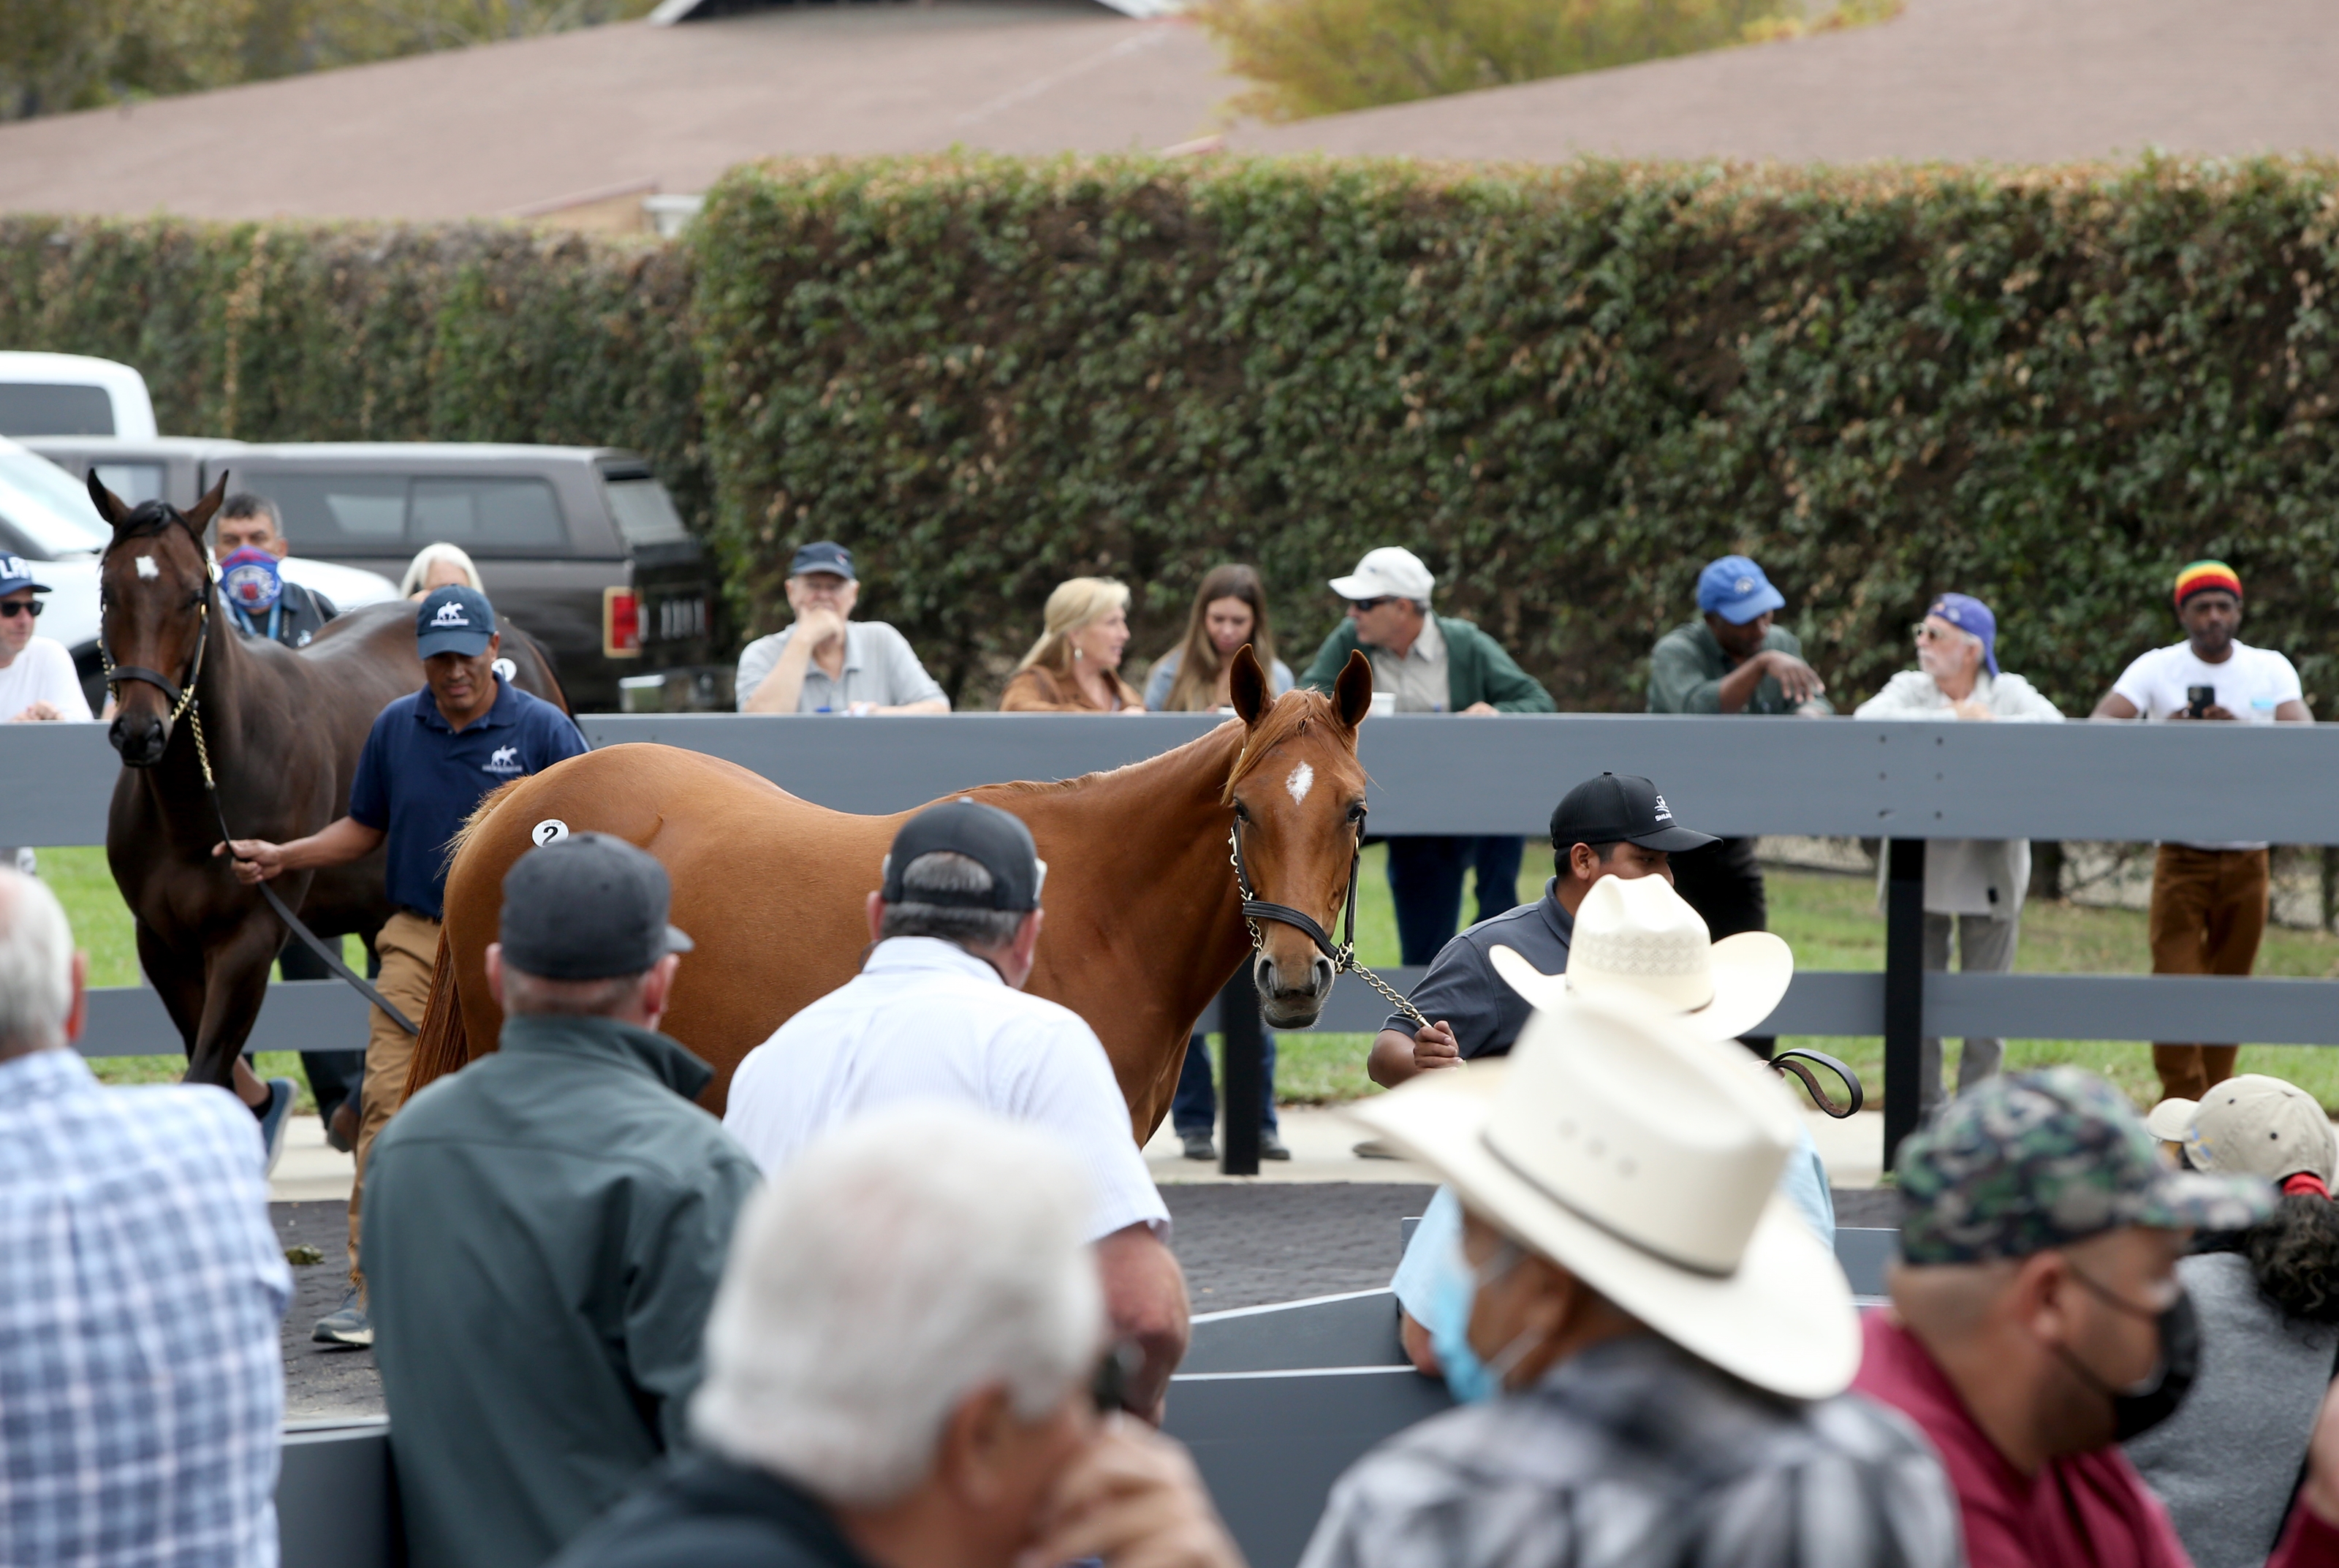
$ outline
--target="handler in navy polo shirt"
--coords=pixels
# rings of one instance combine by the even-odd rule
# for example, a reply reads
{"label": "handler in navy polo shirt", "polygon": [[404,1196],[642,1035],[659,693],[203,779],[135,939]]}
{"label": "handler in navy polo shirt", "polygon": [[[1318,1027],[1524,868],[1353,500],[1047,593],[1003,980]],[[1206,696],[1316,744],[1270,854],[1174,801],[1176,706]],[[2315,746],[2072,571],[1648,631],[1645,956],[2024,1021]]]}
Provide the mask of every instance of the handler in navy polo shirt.
{"label": "handler in navy polo shirt", "polygon": [[[381,971],[375,983],[384,998],[418,1022],[427,1009],[443,912],[445,847],[486,793],[510,780],[535,773],[589,749],[572,720],[558,707],[508,685],[493,668],[500,645],[493,609],[485,595],[467,586],[449,586],[429,593],[417,610],[417,647],[427,684],[423,689],[391,702],[373,722],[352,785],[349,814],[312,835],[281,844],[255,840],[234,841],[235,873],[249,884],[291,871],[340,864],[360,858],[387,842],[387,892],[395,911],[376,939]],[[373,1336],[362,1306],[357,1259],[364,1167],[374,1139],[400,1102],[414,1040],[378,1010],[371,1017],[356,1154],[358,1175],[349,1203],[350,1287],[340,1309],[318,1322],[312,1336],[321,1342],[367,1346]]]}
{"label": "handler in navy polo shirt", "polygon": [[1507,1054],[1534,1010],[1529,1002],[1494,971],[1488,954],[1497,942],[1515,949],[1544,974],[1565,971],[1575,912],[1596,882],[1607,875],[1627,880],[1654,874],[1672,882],[1669,855],[1718,842],[1678,824],[1653,783],[1645,777],[1605,773],[1574,788],[1560,802],[1549,824],[1557,874],[1547,883],[1543,899],[1471,925],[1446,943],[1408,1000],[1432,1022],[1416,1031],[1405,1014],[1391,1014],[1371,1050],[1367,1070],[1375,1082],[1392,1088],[1424,1070],[1449,1067],[1465,1059]]}

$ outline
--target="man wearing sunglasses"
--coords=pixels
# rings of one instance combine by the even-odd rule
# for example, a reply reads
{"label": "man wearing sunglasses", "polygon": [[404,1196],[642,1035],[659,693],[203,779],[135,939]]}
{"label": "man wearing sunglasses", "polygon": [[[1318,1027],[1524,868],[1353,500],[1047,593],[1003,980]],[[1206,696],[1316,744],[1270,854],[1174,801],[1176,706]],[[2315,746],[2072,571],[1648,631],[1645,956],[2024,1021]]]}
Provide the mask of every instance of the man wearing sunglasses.
{"label": "man wearing sunglasses", "polygon": [[[1912,626],[1919,668],[1896,674],[1879,695],[1855,708],[1855,718],[1983,722],[2059,722],[2064,715],[2021,676],[2000,672],[1995,647],[1995,616],[1982,601],[1964,594],[1944,593],[1933,601],[1924,620]],[[1927,850],[1924,899],[1924,965],[1946,971],[1953,935],[1962,972],[2010,972],[2014,962],[2021,910],[2030,877],[2030,850],[2027,839],[1999,841],[1935,840]],[[1964,1041],[1956,1080],[1960,1093],[1998,1071],[2004,1048],[2001,1038],[1969,1037]],[[1928,1115],[1943,1097],[1941,1041],[1929,1036],[1921,1041],[1919,1080],[1920,1106]],[[1889,853],[1879,856],[1880,902],[1889,873]]]}
{"label": "man wearing sunglasses", "polygon": [[[1352,651],[1365,650],[1373,666],[1376,708],[1404,714],[1492,715],[1554,711],[1549,691],[1525,673],[1496,641],[1469,621],[1430,613],[1435,578],[1424,563],[1407,548],[1386,546],[1366,553],[1352,574],[1330,581],[1331,590],[1347,602],[1347,618],[1326,638],[1299,684],[1328,695]],[[1387,867],[1404,964],[1431,963],[1459,925],[1465,872],[1475,870],[1478,890],[1477,922],[1514,908],[1525,841],[1517,835],[1423,835],[1387,839]]]}
{"label": "man wearing sunglasses", "polygon": [[8,722],[90,721],[93,716],[68,651],[56,640],[34,635],[43,606],[35,597],[51,590],[34,580],[32,565],[15,556],[0,556],[0,717]]}

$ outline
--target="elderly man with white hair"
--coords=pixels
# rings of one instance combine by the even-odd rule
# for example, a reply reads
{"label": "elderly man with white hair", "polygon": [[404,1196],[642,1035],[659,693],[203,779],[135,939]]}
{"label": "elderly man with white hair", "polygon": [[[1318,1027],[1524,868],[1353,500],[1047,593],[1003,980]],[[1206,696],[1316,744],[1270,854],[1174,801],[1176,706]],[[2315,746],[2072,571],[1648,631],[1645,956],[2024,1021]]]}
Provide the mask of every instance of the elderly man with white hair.
{"label": "elderly man with white hair", "polygon": [[54,894],[38,881],[0,868],[0,1563],[138,1564],[140,1568],[274,1568],[280,1545],[274,1503],[284,1393],[278,1326],[292,1285],[268,1214],[262,1140],[253,1117],[229,1093],[205,1085],[104,1089],[69,1044],[84,1025],[85,962]]}
{"label": "elderly man with white hair", "polygon": [[[1997,656],[1995,616],[1982,601],[1962,593],[1943,593],[1913,628],[1919,668],[1896,674],[1880,693],[1854,709],[1855,718],[1982,722],[2060,722],[2063,715],[2021,676],[2001,672]],[[1935,840],[1927,847],[1924,895],[1924,967],[1946,971],[1954,935],[1960,971],[2002,973],[2012,971],[2032,859],[2028,840]],[[2005,1043],[2000,1038],[1969,1037],[1964,1040],[1956,1080],[1960,1093],[1999,1072]],[[1928,1113],[1943,1099],[1941,1040],[1929,1036],[1920,1041],[1920,1104]],[[1879,901],[1889,875],[1890,851],[1879,855]]]}
{"label": "elderly man with white hair", "polygon": [[998,1568],[1099,1558],[1110,1568],[1242,1568],[1182,1449],[1127,1417],[1099,1414],[1113,1381],[1100,1278],[1085,1235],[1093,1198],[1075,1151],[1048,1133],[960,1104],[931,1102],[878,1111],[813,1144],[749,1206],[739,1224],[706,1334],[706,1375],[691,1408],[698,1450],[573,1544],[557,1568]]}

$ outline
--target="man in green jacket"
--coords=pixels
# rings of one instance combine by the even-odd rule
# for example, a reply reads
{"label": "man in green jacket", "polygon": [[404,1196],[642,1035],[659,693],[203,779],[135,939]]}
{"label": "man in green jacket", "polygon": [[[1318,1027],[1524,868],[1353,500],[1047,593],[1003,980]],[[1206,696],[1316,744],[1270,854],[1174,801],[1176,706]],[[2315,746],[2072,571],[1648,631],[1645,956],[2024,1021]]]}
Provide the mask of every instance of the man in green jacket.
{"label": "man in green jacket", "polygon": [[712,1079],[710,1068],[656,1030],[688,938],[666,924],[670,885],[657,861],[618,838],[580,833],[528,851],[505,879],[500,942],[487,950],[488,982],[506,1011],[499,1050],[410,1100],[373,1144],[363,1200],[361,1248],[412,1568],[537,1568],[640,1482],[684,1436],[686,1401],[701,1377],[701,1338],[737,1213],[759,1178],[752,1159],[693,1099]]}
{"label": "man in green jacket", "polygon": [[[1374,668],[1376,706],[1392,696],[1396,712],[1480,715],[1554,711],[1553,700],[1545,688],[1524,672],[1500,645],[1469,621],[1430,614],[1434,577],[1421,559],[1403,547],[1387,547],[1367,552],[1353,575],[1331,580],[1332,590],[1347,602],[1347,617],[1324,641],[1300,684],[1328,694],[1352,651],[1363,647]],[[1477,919],[1484,921],[1513,908],[1525,841],[1513,835],[1439,835],[1388,838],[1387,868],[1405,965],[1426,965],[1433,961],[1458,926],[1465,870],[1477,872]]]}
{"label": "man in green jacket", "polygon": [[[1651,659],[1647,709],[1650,713],[1821,716],[1831,713],[1819,676],[1803,658],[1796,635],[1774,625],[1772,617],[1786,602],[1756,563],[1742,556],[1725,556],[1702,567],[1696,586],[1700,618],[1667,633],[1655,644]],[[1707,923],[1712,940],[1767,928],[1767,900],[1753,838],[1727,838],[1673,860],[1675,888]],[[1750,1037],[1746,1043],[1768,1059],[1770,1037]]]}

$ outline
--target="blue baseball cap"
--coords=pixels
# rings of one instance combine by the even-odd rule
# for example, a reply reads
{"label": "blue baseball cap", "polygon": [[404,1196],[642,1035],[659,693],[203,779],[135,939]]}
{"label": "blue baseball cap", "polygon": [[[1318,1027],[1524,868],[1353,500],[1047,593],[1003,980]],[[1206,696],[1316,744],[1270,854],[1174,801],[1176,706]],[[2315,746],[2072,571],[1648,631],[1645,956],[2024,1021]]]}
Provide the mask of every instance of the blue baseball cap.
{"label": "blue baseball cap", "polygon": [[424,660],[445,652],[474,656],[485,652],[497,629],[495,614],[486,595],[468,586],[457,585],[434,589],[420,604],[416,614],[417,656]]}
{"label": "blue baseball cap", "polygon": [[1700,572],[1697,587],[1697,603],[1700,612],[1715,614],[1732,625],[1744,625],[1764,613],[1782,608],[1785,601],[1757,564],[1746,557],[1732,555],[1712,561]]}
{"label": "blue baseball cap", "polygon": [[35,580],[32,567],[21,557],[12,555],[0,555],[0,595],[11,594],[28,588],[36,594],[52,591],[49,587]]}
{"label": "blue baseball cap", "polygon": [[1994,678],[2000,674],[1994,650],[1996,629],[1994,615],[1985,604],[1973,597],[1954,593],[1944,593],[1933,602],[1927,611],[1928,617],[1938,616],[1979,638],[1982,645],[1984,663]]}
{"label": "blue baseball cap", "polygon": [[834,541],[824,540],[804,544],[794,553],[788,575],[794,577],[812,572],[825,572],[840,577],[848,581],[857,580],[850,550]]}

